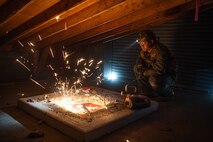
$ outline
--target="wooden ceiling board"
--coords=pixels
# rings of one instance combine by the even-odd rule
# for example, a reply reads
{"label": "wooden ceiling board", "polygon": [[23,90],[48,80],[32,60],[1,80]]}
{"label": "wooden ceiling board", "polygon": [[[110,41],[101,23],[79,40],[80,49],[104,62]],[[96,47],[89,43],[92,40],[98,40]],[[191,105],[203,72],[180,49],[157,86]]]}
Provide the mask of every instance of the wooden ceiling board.
{"label": "wooden ceiling board", "polygon": [[[11,1],[5,0],[0,0],[0,49],[16,49],[20,48],[27,49],[31,48],[38,49],[49,46],[65,46],[70,45],[75,46],[79,46],[109,41],[138,31],[144,29],[160,25],[187,13],[191,10],[195,10],[195,6],[196,4],[194,0],[71,0],[30,0],[15,0]],[[213,8],[213,0],[201,0],[198,5],[200,10],[205,6],[205,9]],[[59,19],[55,18],[59,15]]]}
{"label": "wooden ceiling board", "polygon": [[[155,4],[156,5],[151,5],[133,12],[126,16],[115,20],[109,23],[104,24],[94,29],[89,30],[83,33],[68,39],[64,40],[59,43],[56,44],[59,45],[66,45],[73,44],[77,42],[82,41],[86,39],[100,35],[113,30],[120,27],[131,24],[132,23],[139,20],[141,21],[146,18],[160,12],[163,11],[167,10],[181,4],[180,1],[168,0],[166,1],[160,1]],[[144,23],[140,22],[140,25],[144,25],[142,24]],[[152,10],[155,9],[157,10]]]}
{"label": "wooden ceiling board", "polygon": [[27,21],[33,17],[37,15],[45,10],[49,7],[50,7],[60,1],[61,0],[50,0],[46,1],[42,0],[32,0],[29,2],[17,12],[13,15],[10,17],[5,21],[1,23],[0,24],[0,28],[1,30],[0,35],[3,35],[7,32],[9,32],[20,25]]}
{"label": "wooden ceiling board", "polygon": [[[32,35],[26,38],[27,39],[19,40],[22,41],[24,45],[25,44],[30,41],[34,43],[39,42],[40,40],[38,37],[39,34],[43,40],[60,32],[62,32],[66,30],[66,27],[69,28],[73,26],[77,25],[83,21],[84,21],[89,18],[89,19],[93,16],[99,13],[104,10],[105,10],[109,7],[113,6],[119,3],[125,1],[123,0],[116,0],[116,2],[112,3],[113,0],[103,0],[93,4],[86,8],[64,19],[59,19],[59,21],[54,23],[54,24]],[[109,2],[109,4],[106,3]],[[54,19],[55,21],[57,20],[55,19]]]}
{"label": "wooden ceiling board", "polygon": [[[15,41],[16,43],[19,39],[19,37],[23,37],[23,36],[27,37],[32,33],[29,33],[33,31],[34,30],[39,29],[39,26],[47,21],[51,22],[47,24],[54,23],[55,23],[55,18],[53,22],[53,17],[54,17],[70,8],[71,7],[75,7],[76,4],[82,1],[83,0],[72,0],[70,3],[70,0],[64,0],[57,3],[51,7],[47,9],[41,13],[35,16],[29,20],[13,30],[7,34],[1,37],[0,38],[0,45],[3,45],[4,43],[8,43],[7,44]],[[49,25],[44,25],[47,26]]]}
{"label": "wooden ceiling board", "polygon": [[[152,0],[144,2],[145,1],[132,0],[128,0],[123,2],[122,2],[101,12],[96,15],[88,17],[87,19],[77,24],[75,24],[71,26],[65,30],[62,29],[62,30],[52,34],[52,35],[45,39],[37,42],[38,43],[35,42],[36,47],[43,47],[47,46],[56,42],[58,42],[72,36],[76,36],[76,35],[88,30],[89,30],[103,24],[114,20],[124,16],[139,9],[143,8],[156,2],[161,0],[156,0],[154,1]],[[180,1],[184,1],[184,2],[186,1],[182,0]]]}

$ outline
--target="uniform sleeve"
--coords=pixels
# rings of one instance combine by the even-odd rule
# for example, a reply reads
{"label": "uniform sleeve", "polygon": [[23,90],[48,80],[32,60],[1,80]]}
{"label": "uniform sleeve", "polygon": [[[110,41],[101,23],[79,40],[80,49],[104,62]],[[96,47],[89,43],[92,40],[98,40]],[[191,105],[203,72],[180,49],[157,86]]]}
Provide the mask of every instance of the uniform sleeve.
{"label": "uniform sleeve", "polygon": [[147,73],[151,76],[156,75],[160,75],[164,73],[165,73],[168,60],[168,56],[165,52],[159,51],[156,57],[156,60],[152,61],[149,62],[149,66],[151,67],[147,70]]}

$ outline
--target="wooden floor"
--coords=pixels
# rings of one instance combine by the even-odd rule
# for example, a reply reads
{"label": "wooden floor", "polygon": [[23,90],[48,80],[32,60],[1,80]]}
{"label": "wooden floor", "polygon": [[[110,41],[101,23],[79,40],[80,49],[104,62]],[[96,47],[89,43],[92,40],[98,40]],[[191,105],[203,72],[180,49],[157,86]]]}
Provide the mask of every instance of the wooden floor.
{"label": "wooden floor", "polygon": [[[175,89],[175,95],[174,99],[168,102],[160,102],[159,110],[141,119],[127,125],[122,128],[117,130],[98,139],[94,142],[107,142],[111,141],[115,142],[127,142],[127,140],[130,142],[199,142],[203,141],[208,142],[212,142],[213,140],[212,131],[213,133],[213,94],[205,94],[201,92],[190,91],[188,90]],[[17,108],[16,105],[18,98],[46,93],[48,91],[30,82],[25,83],[13,83],[0,86],[0,110],[12,117],[14,120],[23,125],[23,127],[30,131],[38,131],[44,133],[44,137],[40,138],[39,137],[39,141],[52,142],[74,142],[73,140],[61,133],[55,129],[30,115]],[[16,134],[9,133],[4,135],[6,137],[10,137]],[[0,131],[0,136],[3,135],[3,130]],[[27,139],[23,135],[23,140]]]}

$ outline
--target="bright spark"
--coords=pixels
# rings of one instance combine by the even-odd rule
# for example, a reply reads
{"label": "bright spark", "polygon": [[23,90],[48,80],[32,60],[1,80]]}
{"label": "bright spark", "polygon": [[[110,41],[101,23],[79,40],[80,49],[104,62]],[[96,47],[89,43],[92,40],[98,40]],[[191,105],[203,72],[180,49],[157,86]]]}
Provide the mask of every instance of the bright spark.
{"label": "bright spark", "polygon": [[73,52],[69,54],[65,51],[62,51],[62,53],[64,61],[71,55],[73,54]]}
{"label": "bright spark", "polygon": [[68,59],[66,62],[67,66],[69,63]]}
{"label": "bright spark", "polygon": [[44,89],[46,88],[44,87],[39,83],[33,79],[31,77],[30,80],[34,82],[34,83],[38,85]]}
{"label": "bright spark", "polygon": [[89,63],[93,63],[94,60],[90,60]]}
{"label": "bright spark", "polygon": [[23,96],[25,95],[23,93],[19,93],[16,95]]}
{"label": "bright spark", "polygon": [[40,35],[39,34],[38,36],[41,41],[42,39]]}
{"label": "bright spark", "polygon": [[29,71],[32,71],[18,59],[15,60],[18,62]]}
{"label": "bright spark", "polygon": [[102,63],[102,61],[100,61],[97,63],[98,65]]}
{"label": "bright spark", "polygon": [[52,48],[50,48],[50,52],[52,56],[52,58],[54,58],[54,54],[53,53]]}
{"label": "bright spark", "polygon": [[86,59],[81,58],[81,59],[77,61],[77,65],[80,65],[78,64],[85,60]]}
{"label": "bright spark", "polygon": [[51,65],[47,65],[52,69],[50,70],[54,70],[54,69]]}
{"label": "bright spark", "polygon": [[59,21],[60,17],[61,16],[56,16],[55,18],[57,22]]}
{"label": "bright spark", "polygon": [[25,46],[18,40],[18,43],[23,47]]}
{"label": "bright spark", "polygon": [[33,54],[34,52],[34,50],[32,49],[30,49]]}
{"label": "bright spark", "polygon": [[54,77],[55,75],[57,82],[58,80],[58,74],[56,73],[54,73]]}
{"label": "bright spark", "polygon": [[30,42],[28,42],[28,45],[33,46],[35,46],[34,43]]}

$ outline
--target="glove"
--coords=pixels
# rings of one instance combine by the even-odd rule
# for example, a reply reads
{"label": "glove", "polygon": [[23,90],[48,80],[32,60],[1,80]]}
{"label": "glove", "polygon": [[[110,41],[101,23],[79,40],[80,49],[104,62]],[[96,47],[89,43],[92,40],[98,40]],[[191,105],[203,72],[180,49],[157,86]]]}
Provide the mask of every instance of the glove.
{"label": "glove", "polygon": [[143,74],[145,77],[149,77],[150,75],[148,71],[144,71]]}

